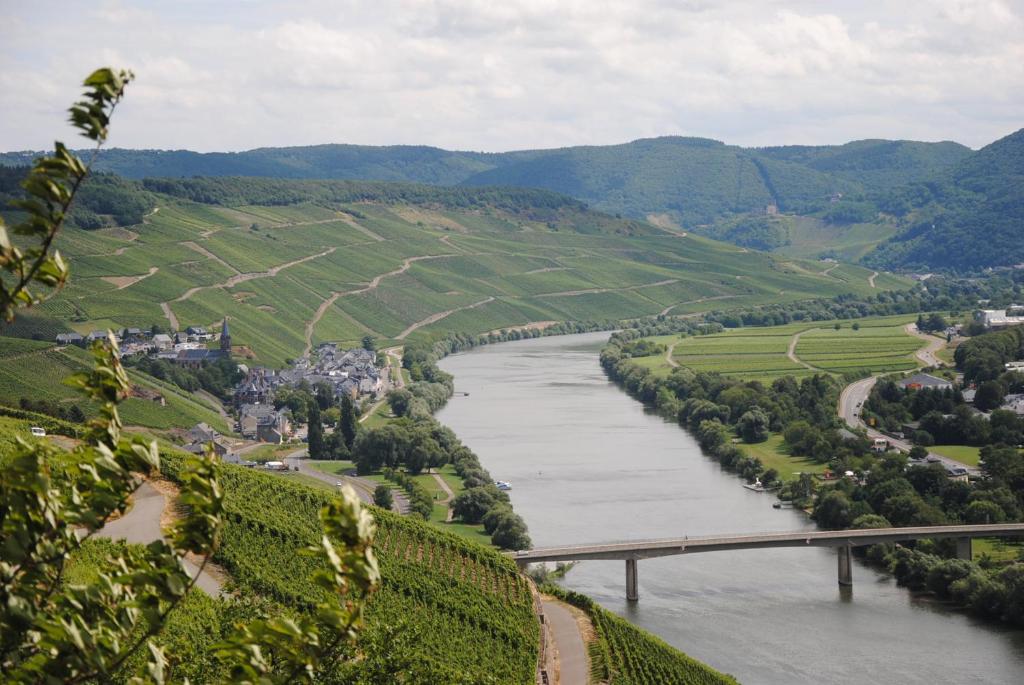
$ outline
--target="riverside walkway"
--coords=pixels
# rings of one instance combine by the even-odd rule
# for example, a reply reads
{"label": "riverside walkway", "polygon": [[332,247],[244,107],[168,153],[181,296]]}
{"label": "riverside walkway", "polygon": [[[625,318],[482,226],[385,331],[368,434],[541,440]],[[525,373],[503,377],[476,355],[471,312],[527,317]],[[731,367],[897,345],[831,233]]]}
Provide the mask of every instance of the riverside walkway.
{"label": "riverside walkway", "polygon": [[853,547],[921,539],[953,538],[957,540],[957,558],[971,559],[971,538],[981,537],[1024,536],[1024,523],[933,526],[921,527],[756,533],[674,538],[625,542],[615,542],[539,548],[508,554],[521,568],[533,563],[552,561],[625,560],[626,564],[626,596],[629,601],[638,601],[637,560],[684,554],[785,547],[833,547],[838,549],[838,580],[841,585],[852,585],[852,562],[851,551]]}

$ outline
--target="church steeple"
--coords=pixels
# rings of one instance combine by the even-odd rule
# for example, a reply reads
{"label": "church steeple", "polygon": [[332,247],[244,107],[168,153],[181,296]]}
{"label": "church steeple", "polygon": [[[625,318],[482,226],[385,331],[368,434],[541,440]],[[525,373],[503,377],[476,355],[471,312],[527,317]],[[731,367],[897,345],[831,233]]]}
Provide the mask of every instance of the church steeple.
{"label": "church steeple", "polygon": [[230,356],[231,352],[231,338],[228,326],[228,318],[225,316],[222,323],[222,327],[220,337],[220,347],[221,351]]}

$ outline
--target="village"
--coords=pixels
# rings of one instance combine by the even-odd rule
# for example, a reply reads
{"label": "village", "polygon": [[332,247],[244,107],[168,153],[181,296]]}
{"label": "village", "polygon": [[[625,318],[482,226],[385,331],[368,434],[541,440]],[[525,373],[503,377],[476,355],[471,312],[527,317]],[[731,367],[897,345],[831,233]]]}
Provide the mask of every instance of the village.
{"label": "village", "polygon": [[[367,340],[362,348],[341,349],[336,343],[323,342],[309,355],[294,360],[289,368],[281,370],[241,363],[234,366],[243,377],[234,388],[229,402],[224,402],[221,411],[231,420],[235,435],[225,435],[205,423],[198,424],[179,436],[186,451],[201,453],[211,444],[216,455],[224,462],[253,466],[258,464],[243,457],[264,445],[281,445],[295,440],[297,452],[306,438],[307,427],[294,419],[288,406],[275,406],[275,397],[284,389],[328,390],[336,403],[346,396],[360,409],[382,398],[391,387],[388,370],[377,365],[384,356],[379,356]],[[234,359],[229,323],[225,316],[217,332],[202,326],[190,326],[172,335],[152,329],[126,328],[113,334],[119,344],[122,358],[141,357],[163,360],[179,368],[197,370],[210,363]],[[78,333],[63,333],[56,336],[57,344],[85,346],[107,338],[107,332],[94,331],[84,336]],[[270,468],[287,468],[279,460],[266,461]]]}

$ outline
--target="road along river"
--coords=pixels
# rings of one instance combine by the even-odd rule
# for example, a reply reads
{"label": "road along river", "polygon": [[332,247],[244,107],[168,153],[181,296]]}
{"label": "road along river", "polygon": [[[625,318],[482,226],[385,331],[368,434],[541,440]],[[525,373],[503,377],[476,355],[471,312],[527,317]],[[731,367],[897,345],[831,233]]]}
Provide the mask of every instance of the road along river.
{"label": "road along river", "polygon": [[[457,390],[470,396],[455,396],[437,416],[477,453],[494,478],[511,482],[513,507],[526,519],[535,546],[546,546],[691,535],[813,529],[801,512],[771,509],[772,497],[742,489],[739,480],[702,454],[694,439],[678,426],[650,413],[604,377],[596,356],[608,333],[543,338],[488,346],[446,358],[440,367],[455,375]],[[643,560],[639,564],[639,603],[626,603],[623,561],[585,561],[570,572],[565,583],[692,655],[748,683],[1020,683],[1024,668],[1024,631],[990,625],[898,588],[889,577],[857,563],[852,589],[838,587],[835,551],[820,549],[768,549]]]}

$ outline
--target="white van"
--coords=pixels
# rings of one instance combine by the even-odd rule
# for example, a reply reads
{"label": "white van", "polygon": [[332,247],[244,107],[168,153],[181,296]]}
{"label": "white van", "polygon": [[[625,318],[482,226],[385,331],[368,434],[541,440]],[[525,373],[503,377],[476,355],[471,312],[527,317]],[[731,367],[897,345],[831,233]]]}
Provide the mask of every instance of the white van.
{"label": "white van", "polygon": [[30,433],[35,437],[46,437],[46,431],[41,427],[34,426],[30,428]]}

